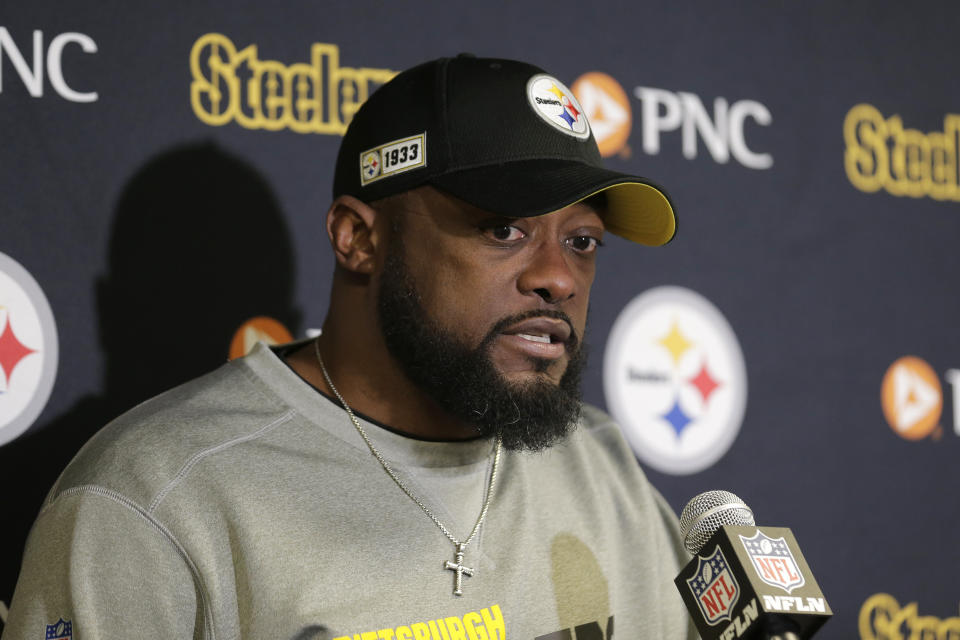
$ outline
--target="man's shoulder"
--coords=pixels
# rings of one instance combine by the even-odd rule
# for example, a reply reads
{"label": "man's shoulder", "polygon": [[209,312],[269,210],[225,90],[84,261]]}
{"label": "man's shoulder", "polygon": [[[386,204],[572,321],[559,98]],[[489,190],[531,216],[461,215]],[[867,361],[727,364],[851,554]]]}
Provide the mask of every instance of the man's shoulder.
{"label": "man's shoulder", "polygon": [[144,402],[110,422],[88,441],[63,472],[47,499],[51,502],[66,491],[93,488],[115,492],[137,503],[149,502],[157,491],[172,480],[197,457],[241,439],[250,438],[264,427],[289,415],[292,411],[263,385],[241,360],[230,362],[207,374],[183,384]]}
{"label": "man's shoulder", "polygon": [[579,428],[571,440],[571,444],[588,447],[599,453],[615,458],[623,464],[627,464],[632,467],[637,466],[636,459],[624,437],[619,424],[608,414],[596,406],[584,403],[581,408]]}
{"label": "man's shoulder", "polygon": [[604,430],[613,428],[619,431],[619,428],[611,416],[596,406],[584,402],[581,406],[581,423],[583,427],[589,430]]}
{"label": "man's shoulder", "polygon": [[568,502],[579,495],[579,505],[587,512],[592,510],[602,512],[604,516],[630,519],[631,525],[649,533],[655,530],[673,540],[679,539],[679,530],[676,517],[656,488],[650,483],[616,421],[599,408],[583,404],[579,426],[564,442],[544,452],[542,456],[527,456],[527,463],[533,465],[534,475],[545,490]]}
{"label": "man's shoulder", "polygon": [[597,483],[604,486],[610,483],[627,483],[636,486],[649,484],[617,422],[600,408],[583,403],[577,428],[563,441],[543,452],[526,457],[526,462],[537,467],[539,473],[560,473],[571,478],[578,478],[576,482]]}

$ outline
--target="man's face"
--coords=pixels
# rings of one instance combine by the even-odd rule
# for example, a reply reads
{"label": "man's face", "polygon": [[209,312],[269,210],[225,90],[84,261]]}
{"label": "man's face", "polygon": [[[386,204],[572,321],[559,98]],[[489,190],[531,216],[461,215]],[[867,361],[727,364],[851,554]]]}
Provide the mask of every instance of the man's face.
{"label": "man's face", "polygon": [[604,230],[598,213],[586,205],[575,205],[545,216],[512,220],[491,215],[427,187],[410,193],[390,204],[403,210],[380,272],[377,304],[380,323],[388,348],[408,376],[442,407],[485,435],[500,435],[508,448],[542,449],[566,434],[579,409],[579,376],[584,360],[582,344],[597,247]]}

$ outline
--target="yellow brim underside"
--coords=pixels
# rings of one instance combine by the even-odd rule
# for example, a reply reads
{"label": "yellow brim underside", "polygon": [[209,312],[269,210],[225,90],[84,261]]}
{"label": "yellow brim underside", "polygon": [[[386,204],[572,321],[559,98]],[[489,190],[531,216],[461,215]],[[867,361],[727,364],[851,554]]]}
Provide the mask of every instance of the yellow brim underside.
{"label": "yellow brim underside", "polygon": [[630,241],[649,246],[660,246],[672,239],[676,231],[676,215],[668,199],[657,189],[644,183],[621,183],[595,191],[581,200],[586,199],[598,193],[605,192],[607,196],[607,210],[604,220],[607,230]]}

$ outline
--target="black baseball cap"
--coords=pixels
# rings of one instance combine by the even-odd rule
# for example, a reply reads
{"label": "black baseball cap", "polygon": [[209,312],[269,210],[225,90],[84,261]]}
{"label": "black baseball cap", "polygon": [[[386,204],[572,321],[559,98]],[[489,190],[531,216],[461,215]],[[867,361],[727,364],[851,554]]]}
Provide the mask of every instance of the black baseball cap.
{"label": "black baseball cap", "polygon": [[674,208],[666,191],[648,179],[605,169],[589,124],[574,94],[563,83],[534,65],[512,60],[480,58],[466,54],[430,61],[402,72],[375,91],[354,115],[339,149],[332,195],[351,195],[367,203],[424,185],[432,185],[476,207],[511,218],[533,217],[556,211],[601,192],[606,194],[605,224],[611,232],[638,243],[653,246],[665,244],[675,236],[677,222]]}

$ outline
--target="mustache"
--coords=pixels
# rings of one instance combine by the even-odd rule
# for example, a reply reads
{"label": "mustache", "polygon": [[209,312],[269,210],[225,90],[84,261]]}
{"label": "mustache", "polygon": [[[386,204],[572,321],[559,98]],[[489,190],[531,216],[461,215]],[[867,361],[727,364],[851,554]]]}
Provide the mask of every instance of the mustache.
{"label": "mustache", "polygon": [[566,323],[570,330],[569,336],[564,342],[567,351],[571,353],[575,352],[580,344],[580,340],[569,316],[560,310],[536,309],[505,317],[497,321],[489,331],[482,342],[482,347],[486,347],[491,342],[505,329],[517,323],[533,318],[542,317],[560,320]]}

